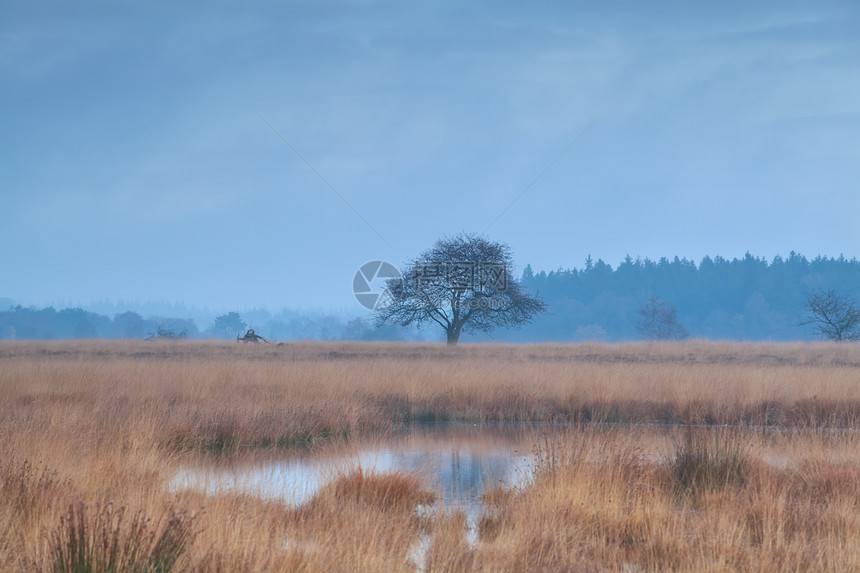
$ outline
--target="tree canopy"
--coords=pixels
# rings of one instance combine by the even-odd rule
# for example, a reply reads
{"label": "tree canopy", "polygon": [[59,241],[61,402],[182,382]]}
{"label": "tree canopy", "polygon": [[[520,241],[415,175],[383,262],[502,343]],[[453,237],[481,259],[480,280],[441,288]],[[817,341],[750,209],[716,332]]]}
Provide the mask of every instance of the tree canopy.
{"label": "tree canopy", "polygon": [[455,236],[442,238],[430,249],[422,253],[401,271],[402,277],[386,281],[389,303],[376,311],[378,325],[393,324],[404,326],[434,323],[444,330],[448,344],[456,344],[463,332],[490,332],[498,328],[520,326],[546,310],[546,305],[539,297],[526,294],[512,275],[513,261],[509,246],[476,235],[463,233]]}

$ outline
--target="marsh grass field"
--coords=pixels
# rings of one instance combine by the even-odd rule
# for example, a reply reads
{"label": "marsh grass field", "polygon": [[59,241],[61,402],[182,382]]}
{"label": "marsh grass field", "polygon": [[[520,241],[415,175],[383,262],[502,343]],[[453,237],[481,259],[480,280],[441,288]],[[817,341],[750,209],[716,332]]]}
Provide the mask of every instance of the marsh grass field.
{"label": "marsh grass field", "polygon": [[[592,345],[464,345],[453,347],[413,344],[303,343],[248,345],[207,342],[0,342],[0,570],[7,571],[656,571],[860,571],[860,344],[679,343]],[[501,422],[530,425],[532,472],[527,483],[487,489],[471,537],[465,513],[442,505],[420,472],[379,472],[347,466],[298,507],[234,490],[217,493],[167,487],[179,470],[196,464],[225,465],[326,451],[349,452],[364,441],[385,442],[413,427],[465,423],[477,428]]]}

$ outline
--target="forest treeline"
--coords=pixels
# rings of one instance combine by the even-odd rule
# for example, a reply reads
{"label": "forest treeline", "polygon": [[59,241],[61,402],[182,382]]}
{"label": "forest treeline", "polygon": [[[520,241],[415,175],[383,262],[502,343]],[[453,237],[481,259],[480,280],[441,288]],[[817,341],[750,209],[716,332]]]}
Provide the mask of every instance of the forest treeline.
{"label": "forest treeline", "polygon": [[[812,340],[819,337],[810,326],[799,326],[805,320],[807,295],[819,289],[833,289],[860,303],[860,260],[819,256],[811,260],[792,251],[787,258],[779,256],[769,260],[747,254],[742,258],[705,257],[698,263],[682,258],[652,260],[627,258],[614,268],[603,261],[587,258],[582,268],[535,272],[527,265],[520,278],[523,288],[542,297],[549,311],[518,330],[495,330],[492,340],[515,342],[636,340],[644,337],[637,329],[640,311],[653,296],[677,311],[676,318],[691,338],[746,340]],[[144,316],[134,311],[115,312],[112,316],[79,308],[62,309],[10,306],[0,312],[0,338],[37,339],[96,338],[141,339],[162,334],[191,338],[233,338],[247,327],[272,340],[316,339],[323,340],[436,340],[436,331],[417,331],[391,327],[375,328],[372,317],[358,318],[324,313],[284,310],[274,315],[266,310],[226,313],[201,330],[194,319],[185,317]],[[464,335],[463,341],[488,340],[484,335]]]}
{"label": "forest treeline", "polygon": [[0,312],[0,339],[37,340],[106,338],[111,339],[204,339],[208,338],[233,339],[251,328],[271,341],[282,340],[415,340],[415,334],[395,327],[376,328],[371,321],[320,312],[303,312],[287,310],[274,314],[258,308],[244,313],[232,312],[216,317],[213,323],[201,329],[195,319],[182,317],[144,316],[134,311],[115,313],[113,317],[80,308],[67,308],[63,309],[26,307],[17,305]]}
{"label": "forest treeline", "polygon": [[857,300],[860,295],[860,260],[817,256],[811,260],[792,251],[787,258],[776,256],[770,261],[747,253],[743,258],[704,257],[699,263],[683,258],[653,260],[626,258],[615,268],[600,260],[594,261],[589,257],[582,268],[536,273],[527,265],[521,279],[524,287],[539,294],[547,303],[549,312],[518,331],[497,332],[496,340],[522,341],[634,340],[643,338],[637,330],[639,313],[650,297],[657,296],[670,307],[676,308],[678,321],[692,338],[747,340],[812,340],[818,337],[810,326],[798,326],[805,320],[807,296],[818,289],[833,289]]}

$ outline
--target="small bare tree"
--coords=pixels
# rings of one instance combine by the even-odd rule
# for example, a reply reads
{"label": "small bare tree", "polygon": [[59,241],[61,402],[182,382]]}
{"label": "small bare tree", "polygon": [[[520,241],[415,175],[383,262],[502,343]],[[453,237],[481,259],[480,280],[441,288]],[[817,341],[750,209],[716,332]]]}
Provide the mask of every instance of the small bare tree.
{"label": "small bare tree", "polygon": [[178,333],[170,326],[165,325],[165,323],[161,323],[156,328],[156,332],[151,334],[145,338],[146,341],[161,340],[177,340],[186,339],[188,334],[186,329],[184,329]]}
{"label": "small bare tree", "polygon": [[668,307],[658,296],[651,296],[646,303],[638,312],[640,318],[636,329],[646,338],[659,341],[666,340],[679,340],[687,338],[688,334],[685,329],[677,320],[677,311],[675,307]]}
{"label": "small bare tree", "polygon": [[860,340],[860,311],[852,300],[832,289],[825,291],[821,289],[809,294],[806,302],[807,318],[800,325],[812,325],[826,339],[839,342]]}

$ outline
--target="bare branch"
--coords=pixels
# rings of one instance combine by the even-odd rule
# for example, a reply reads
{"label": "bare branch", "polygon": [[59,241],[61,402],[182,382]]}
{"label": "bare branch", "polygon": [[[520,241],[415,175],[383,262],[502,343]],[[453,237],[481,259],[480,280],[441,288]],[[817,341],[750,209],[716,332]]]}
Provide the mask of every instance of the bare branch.
{"label": "bare branch", "polygon": [[825,291],[820,289],[809,294],[806,301],[807,318],[799,325],[812,325],[822,337],[836,342],[855,341],[860,340],[860,311],[852,300],[832,289]]}

